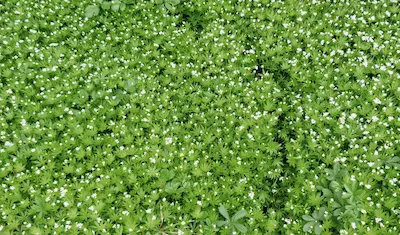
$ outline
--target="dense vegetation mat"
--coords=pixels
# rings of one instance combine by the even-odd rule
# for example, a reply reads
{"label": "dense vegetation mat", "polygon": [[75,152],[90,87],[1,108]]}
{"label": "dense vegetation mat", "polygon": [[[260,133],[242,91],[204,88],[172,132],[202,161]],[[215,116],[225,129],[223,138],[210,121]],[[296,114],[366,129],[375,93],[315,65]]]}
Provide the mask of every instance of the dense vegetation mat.
{"label": "dense vegetation mat", "polygon": [[179,1],[173,0],[139,1],[7,0],[0,3],[0,234],[226,234],[233,233],[264,234],[399,234],[400,115],[400,27],[399,4],[397,0],[273,1],[265,0],[243,1]]}

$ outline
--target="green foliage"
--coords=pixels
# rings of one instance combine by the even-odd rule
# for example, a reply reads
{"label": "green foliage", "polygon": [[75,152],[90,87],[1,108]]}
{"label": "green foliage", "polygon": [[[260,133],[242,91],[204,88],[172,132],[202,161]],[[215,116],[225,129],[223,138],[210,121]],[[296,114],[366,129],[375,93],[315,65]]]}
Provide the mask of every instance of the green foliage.
{"label": "green foliage", "polygon": [[48,1],[9,0],[0,2],[0,234],[231,234],[245,231],[249,234],[397,234],[400,209],[399,102],[400,98],[399,59],[399,9],[397,1],[267,1],[168,1],[120,0]]}
{"label": "green foliage", "polygon": [[90,5],[86,7],[85,11],[85,15],[88,19],[89,18],[99,15],[101,9],[106,11],[110,10],[114,12],[123,11],[125,10],[127,5],[132,4],[130,0],[97,0],[97,5]]}
{"label": "green foliage", "polygon": [[218,221],[216,226],[229,228],[232,230],[232,234],[234,234],[236,230],[242,233],[246,233],[247,232],[247,228],[242,224],[238,222],[238,220],[246,216],[247,216],[247,212],[245,210],[241,210],[236,213],[231,217],[230,218],[229,214],[226,209],[222,204],[218,209],[220,213],[226,220],[224,221]]}
{"label": "green foliage", "polygon": [[161,5],[162,5],[167,9],[170,11],[175,11],[176,7],[180,2],[180,0],[155,0],[155,3]]}

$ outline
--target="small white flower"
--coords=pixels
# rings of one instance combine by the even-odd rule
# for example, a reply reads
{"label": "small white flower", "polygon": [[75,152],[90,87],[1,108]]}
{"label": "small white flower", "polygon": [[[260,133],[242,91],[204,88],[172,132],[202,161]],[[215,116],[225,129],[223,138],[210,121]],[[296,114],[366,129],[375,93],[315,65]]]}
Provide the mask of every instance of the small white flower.
{"label": "small white flower", "polygon": [[172,139],[173,138],[169,137],[165,139],[167,145],[172,144]]}
{"label": "small white flower", "polygon": [[13,91],[10,89],[8,89],[7,92],[9,94],[13,94]]}
{"label": "small white flower", "polygon": [[4,230],[3,229],[3,226],[1,224],[0,226],[0,231]]}
{"label": "small white flower", "polygon": [[67,202],[65,202],[63,203],[64,207],[68,207],[69,205],[69,203]]}
{"label": "small white flower", "polygon": [[147,209],[146,212],[148,214],[150,214],[152,211],[151,207],[150,209]]}
{"label": "small white flower", "polygon": [[357,114],[353,113],[352,113],[349,118],[352,120],[356,118],[357,116]]}
{"label": "small white flower", "polygon": [[381,104],[381,101],[377,98],[375,98],[374,101],[375,104]]}
{"label": "small white flower", "polygon": [[198,202],[197,200],[197,205],[202,206],[202,202],[199,200]]}
{"label": "small white flower", "polygon": [[88,209],[92,211],[94,210],[94,207],[92,206],[91,205]]}
{"label": "small white flower", "polygon": [[123,211],[122,214],[125,215],[129,215],[129,212],[127,211]]}
{"label": "small white flower", "polygon": [[37,170],[36,171],[35,173],[39,175],[41,171],[39,169]]}
{"label": "small white flower", "polygon": [[380,119],[375,116],[372,116],[372,121],[375,122],[378,120]]}
{"label": "small white flower", "polygon": [[248,136],[249,139],[253,141],[255,140],[252,134],[249,133]]}
{"label": "small white flower", "polygon": [[156,216],[153,215],[152,218],[152,220],[156,220]]}
{"label": "small white flower", "polygon": [[156,163],[156,159],[154,158],[150,158],[150,162],[152,163]]}
{"label": "small white flower", "polygon": [[365,186],[368,190],[369,188],[370,190],[371,186],[370,184],[366,184]]}
{"label": "small white flower", "polygon": [[12,142],[6,141],[4,145],[6,146],[4,147],[10,147],[14,145]]}
{"label": "small white flower", "polygon": [[255,194],[253,193],[255,192],[250,192],[249,195],[250,199],[253,199]]}

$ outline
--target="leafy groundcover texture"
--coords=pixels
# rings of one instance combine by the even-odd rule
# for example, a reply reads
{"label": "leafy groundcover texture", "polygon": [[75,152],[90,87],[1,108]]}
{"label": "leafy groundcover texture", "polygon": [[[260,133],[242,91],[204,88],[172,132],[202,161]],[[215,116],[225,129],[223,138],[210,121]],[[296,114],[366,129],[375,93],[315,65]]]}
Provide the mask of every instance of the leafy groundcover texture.
{"label": "leafy groundcover texture", "polygon": [[0,234],[314,234],[399,234],[400,208],[400,27],[399,2],[395,0],[276,1],[272,0],[150,1],[7,0],[0,2]]}

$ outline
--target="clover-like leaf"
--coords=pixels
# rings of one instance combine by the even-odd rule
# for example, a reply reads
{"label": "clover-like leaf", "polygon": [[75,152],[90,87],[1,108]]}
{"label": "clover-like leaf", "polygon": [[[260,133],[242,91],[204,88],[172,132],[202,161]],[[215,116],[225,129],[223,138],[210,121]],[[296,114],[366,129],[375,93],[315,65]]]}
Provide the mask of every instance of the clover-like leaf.
{"label": "clover-like leaf", "polygon": [[99,14],[100,9],[98,5],[90,5],[86,7],[85,12],[85,16],[89,18],[90,18]]}

